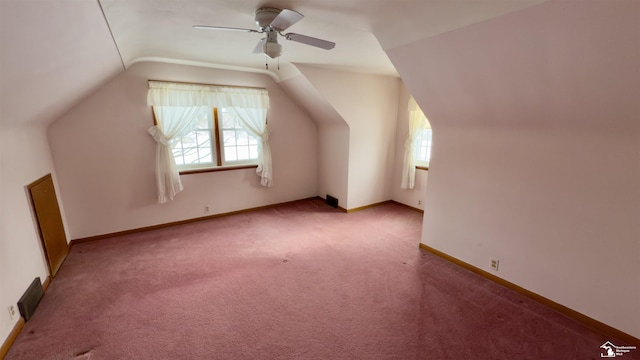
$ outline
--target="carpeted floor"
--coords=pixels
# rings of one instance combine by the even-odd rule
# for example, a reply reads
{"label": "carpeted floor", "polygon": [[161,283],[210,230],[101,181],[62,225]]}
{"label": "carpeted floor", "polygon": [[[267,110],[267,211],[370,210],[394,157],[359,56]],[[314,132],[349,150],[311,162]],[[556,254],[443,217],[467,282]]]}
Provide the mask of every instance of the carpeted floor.
{"label": "carpeted floor", "polygon": [[[273,208],[170,228],[75,245],[56,278],[52,282],[33,318],[26,324],[6,359],[475,359],[598,359],[602,351],[599,346],[608,340],[623,346],[541,305],[419,249],[422,215],[393,202],[347,215],[317,200],[306,200]],[[640,350],[623,356],[627,359],[639,359]]]}

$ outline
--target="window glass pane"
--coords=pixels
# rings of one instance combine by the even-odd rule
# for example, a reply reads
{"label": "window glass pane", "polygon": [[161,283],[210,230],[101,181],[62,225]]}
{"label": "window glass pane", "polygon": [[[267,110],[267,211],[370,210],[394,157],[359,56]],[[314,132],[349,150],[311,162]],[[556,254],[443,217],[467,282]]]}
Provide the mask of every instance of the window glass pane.
{"label": "window glass pane", "polygon": [[197,123],[196,128],[201,129],[208,129],[210,126],[210,117],[208,116],[202,116]]}
{"label": "window glass pane", "polygon": [[414,152],[414,156],[416,161],[422,164],[428,164],[430,159],[431,141],[431,137],[432,133],[431,129],[423,129],[418,132],[415,145]]}
{"label": "window glass pane", "polygon": [[180,148],[176,149],[175,147],[172,152],[177,165],[181,165],[184,164],[184,160],[182,156],[182,149]]}
{"label": "window glass pane", "polygon": [[415,146],[413,150],[414,150],[414,155],[416,159],[416,160],[420,159],[421,142],[419,138],[418,138],[416,142]]}
{"label": "window glass pane", "polygon": [[213,160],[211,154],[207,154],[209,155],[203,156],[201,155],[198,162],[200,164],[204,164],[202,165],[209,164],[213,164]]}
{"label": "window glass pane", "polygon": [[227,161],[237,161],[236,147],[226,147],[225,145],[224,150],[224,160]]}
{"label": "window glass pane", "polygon": [[237,147],[237,156],[238,160],[248,160],[249,158],[249,148],[246,146],[241,146]]}
{"label": "window glass pane", "polygon": [[197,164],[198,162],[198,153],[196,148],[185,148],[183,152],[184,160],[185,164]]}
{"label": "window glass pane", "polygon": [[246,132],[242,130],[238,130],[236,131],[237,141],[237,145],[248,145],[249,141],[248,136]]}
{"label": "window glass pane", "polygon": [[196,142],[199,148],[200,147],[207,147],[211,148],[211,135],[210,131],[206,130],[197,130],[195,132],[197,140]]}
{"label": "window glass pane", "polygon": [[224,130],[223,133],[223,140],[224,146],[235,146],[236,144],[236,134],[235,130]]}
{"label": "window glass pane", "polygon": [[198,151],[199,159],[199,163],[212,163],[213,161],[211,147],[206,147],[202,148],[199,148]]}
{"label": "window glass pane", "polygon": [[195,132],[191,132],[184,136],[181,140],[182,145],[186,147],[192,147],[196,145],[197,143],[197,139],[196,134]]}
{"label": "window glass pane", "polygon": [[[213,137],[213,110],[208,107],[201,107],[199,112],[196,113],[195,126],[194,130],[186,134],[180,139],[177,140],[173,147],[172,152],[177,165],[184,169],[202,164],[209,165],[213,165],[215,158],[215,137]],[[173,113],[176,117],[182,115],[184,108],[174,107],[171,112],[168,112],[169,115]]]}
{"label": "window glass pane", "polygon": [[230,129],[235,128],[235,124],[234,117],[230,114],[226,112],[223,112],[221,117],[222,119],[221,123],[222,121],[221,127],[224,129]]}
{"label": "window glass pane", "polygon": [[257,145],[253,145],[249,147],[249,155],[251,159],[258,159],[258,149]]}
{"label": "window glass pane", "polygon": [[248,135],[249,137],[249,144],[252,145],[257,145],[257,143],[258,143],[256,138],[250,135]]}
{"label": "window glass pane", "polygon": [[420,153],[418,159],[422,161],[427,161],[427,148],[425,147],[421,147],[420,149]]}

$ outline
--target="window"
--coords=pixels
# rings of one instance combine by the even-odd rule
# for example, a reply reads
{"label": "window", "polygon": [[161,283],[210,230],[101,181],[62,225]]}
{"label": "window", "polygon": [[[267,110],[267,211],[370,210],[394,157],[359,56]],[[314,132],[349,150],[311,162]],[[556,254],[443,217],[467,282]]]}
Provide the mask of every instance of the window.
{"label": "window", "polygon": [[179,173],[213,171],[217,168],[232,166],[234,168],[255,167],[261,186],[271,187],[273,174],[269,139],[270,131],[266,121],[269,104],[268,90],[260,88],[244,88],[202,84],[173,83],[150,80],[147,96],[147,105],[152,106],[155,124],[147,130],[156,142],[156,184],[159,203],[166,203],[184,189]]}
{"label": "window", "polygon": [[213,112],[204,107],[202,111],[197,116],[195,129],[179,139],[173,146],[172,151],[176,164],[181,169],[192,169],[196,168],[209,167],[214,165],[215,151],[215,144]]}
{"label": "window", "polygon": [[172,151],[176,164],[181,172],[186,172],[196,170],[212,169],[217,167],[247,165],[257,165],[258,157],[258,140],[245,131],[241,126],[240,120],[225,108],[211,108],[203,107],[201,112],[197,116],[196,124],[192,131],[183,136],[174,144]]}
{"label": "window", "polygon": [[415,185],[415,175],[416,169],[422,169],[427,170],[430,162],[432,143],[432,134],[431,127],[428,120],[418,105],[413,97],[410,97],[408,105],[408,110],[409,114],[408,121],[408,134],[405,143],[405,148],[402,169],[401,189],[413,189]]}
{"label": "window", "polygon": [[414,157],[416,166],[421,167],[428,167],[431,155],[432,137],[432,130],[429,128],[424,128],[419,130],[416,136],[416,140],[414,148]]}
{"label": "window", "polygon": [[242,163],[257,163],[258,155],[258,140],[245,131],[241,126],[239,119],[224,108],[220,112],[221,117],[220,128],[220,132],[222,133],[223,145],[221,148],[222,152],[222,163],[228,165]]}

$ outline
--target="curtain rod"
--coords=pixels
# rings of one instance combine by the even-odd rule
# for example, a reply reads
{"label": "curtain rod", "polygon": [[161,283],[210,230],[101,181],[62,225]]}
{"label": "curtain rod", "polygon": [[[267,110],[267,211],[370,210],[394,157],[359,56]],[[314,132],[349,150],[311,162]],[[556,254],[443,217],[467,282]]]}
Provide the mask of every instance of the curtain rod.
{"label": "curtain rod", "polygon": [[157,80],[149,79],[148,82],[159,82],[172,83],[181,84],[192,85],[213,86],[223,87],[238,88],[245,88],[252,89],[267,90],[266,88],[260,87],[245,86],[229,85],[212,84],[202,83],[187,82],[175,81]]}

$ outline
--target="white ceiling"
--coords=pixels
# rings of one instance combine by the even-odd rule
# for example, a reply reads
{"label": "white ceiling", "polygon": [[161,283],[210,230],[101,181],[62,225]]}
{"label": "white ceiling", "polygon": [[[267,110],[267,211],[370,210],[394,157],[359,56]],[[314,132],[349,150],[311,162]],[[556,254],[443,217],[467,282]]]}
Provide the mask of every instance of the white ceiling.
{"label": "white ceiling", "polygon": [[97,1],[67,0],[0,0],[0,125],[8,126],[51,122],[110,78],[124,70],[123,65],[99,7]]}
{"label": "white ceiling", "polygon": [[[172,1],[144,0],[99,0],[126,66],[146,58],[160,58],[211,63],[260,69],[265,69],[265,55],[251,53],[263,34],[192,29],[194,24],[257,29],[253,14],[258,7],[288,8],[302,13],[306,17],[286,30],[336,42],[336,48],[328,51],[289,41],[281,40],[285,52],[280,59],[282,69],[273,73],[281,79],[291,75],[290,63],[302,63],[396,76],[396,71],[383,50],[383,46],[387,49],[458,28],[544,1],[540,0],[297,0],[176,0]],[[277,61],[270,60],[270,70],[276,69]]]}
{"label": "white ceiling", "polygon": [[336,42],[336,48],[328,51],[293,42],[282,40],[284,54],[280,59],[281,70],[277,70],[277,61],[269,59],[271,75],[278,79],[285,79],[297,73],[291,62],[380,74],[397,75],[383,49],[389,49],[533,5],[547,0],[237,0],[0,0],[0,63],[1,73],[0,120],[3,125],[49,123],[119,72],[136,62],[150,59],[261,71],[265,71],[265,56],[251,53],[262,34],[200,30],[191,28],[195,24],[255,28],[254,9],[266,6],[296,10],[306,17],[287,30]]}

